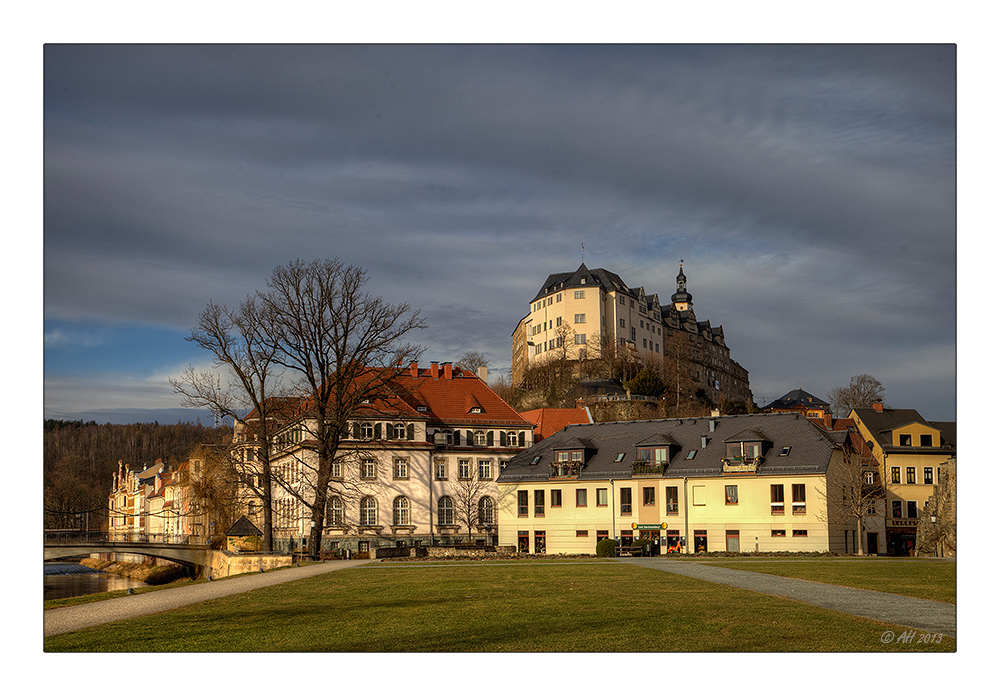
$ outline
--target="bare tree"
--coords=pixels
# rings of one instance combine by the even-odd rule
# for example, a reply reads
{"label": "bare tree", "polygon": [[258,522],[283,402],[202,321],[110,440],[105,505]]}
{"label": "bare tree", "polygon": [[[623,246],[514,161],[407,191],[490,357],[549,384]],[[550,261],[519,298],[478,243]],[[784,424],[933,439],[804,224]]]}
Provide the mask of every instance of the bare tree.
{"label": "bare tree", "polygon": [[467,370],[473,374],[477,374],[480,367],[488,367],[489,361],[484,354],[478,351],[468,351],[457,361],[456,365],[464,370]]}
{"label": "bare tree", "polygon": [[342,443],[354,412],[364,403],[386,395],[399,365],[416,359],[422,350],[402,341],[411,331],[427,326],[417,312],[412,312],[407,304],[392,305],[363,291],[368,275],[361,267],[345,265],[337,259],[306,262],[299,260],[275,269],[265,290],[257,293],[268,348],[273,352],[276,362],[298,377],[297,390],[306,397],[301,406],[309,416],[301,421],[315,454],[306,460],[310,470],[304,479],[312,495],[297,494],[308,509],[310,518],[309,553],[316,556],[320,548],[325,513],[336,462],[343,458]]}
{"label": "bare tree", "polygon": [[852,377],[848,386],[835,388],[828,393],[827,398],[834,416],[840,418],[847,417],[854,408],[870,408],[874,402],[884,400],[885,391],[880,381],[868,374],[860,374]]}
{"label": "bare tree", "polygon": [[[470,543],[472,541],[472,528],[481,526],[481,499],[495,489],[492,484],[494,479],[481,477],[481,472],[472,470],[470,478],[460,479],[452,486],[451,492],[455,506],[456,519],[466,528]],[[495,478],[497,472],[490,472]]]}
{"label": "bare tree", "polygon": [[834,460],[828,471],[826,492],[819,495],[826,505],[819,516],[826,523],[852,525],[857,533],[857,555],[863,555],[863,535],[867,520],[880,519],[879,507],[885,503],[886,493],[880,475],[880,465],[860,436],[852,432],[845,441],[842,451],[842,457]]}
{"label": "bare tree", "polygon": [[261,308],[255,298],[250,297],[235,311],[211,302],[199,316],[198,323],[187,339],[213,354],[213,366],[224,371],[227,379],[225,385],[217,372],[198,372],[192,367],[179,378],[169,380],[175,391],[184,396],[183,405],[191,407],[207,408],[217,414],[234,420],[241,442],[234,442],[229,454],[231,461],[227,470],[235,475],[234,485],[239,485],[260,500],[263,516],[262,550],[267,553],[273,552],[272,472],[269,459],[271,438],[280,424],[277,419],[282,403],[276,399],[279,367],[275,360],[276,350],[265,334]]}

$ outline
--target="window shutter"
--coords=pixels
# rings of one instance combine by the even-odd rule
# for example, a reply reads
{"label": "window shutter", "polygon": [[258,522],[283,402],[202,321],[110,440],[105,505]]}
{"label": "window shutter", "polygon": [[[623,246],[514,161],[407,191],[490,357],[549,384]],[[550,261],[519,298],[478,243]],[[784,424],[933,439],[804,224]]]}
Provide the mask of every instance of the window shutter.
{"label": "window shutter", "polygon": [[474,445],[475,441],[473,432],[466,430],[466,445],[469,446]]}
{"label": "window shutter", "polygon": [[407,424],[406,431],[407,436],[407,440],[414,440],[415,436],[415,428],[414,424],[410,423],[411,424]]}
{"label": "window shutter", "polygon": [[361,439],[360,424],[356,422],[353,425],[353,439],[357,440]]}
{"label": "window shutter", "polygon": [[382,439],[382,423],[374,423],[374,439],[378,440]]}
{"label": "window shutter", "polygon": [[487,432],[487,446],[493,446],[494,442],[494,433],[492,430],[488,431]]}
{"label": "window shutter", "polygon": [[500,431],[499,436],[499,447],[507,447],[507,435],[505,431]]}
{"label": "window shutter", "polygon": [[524,431],[520,431],[518,435],[518,446],[520,447],[524,447],[525,445],[525,433]]}

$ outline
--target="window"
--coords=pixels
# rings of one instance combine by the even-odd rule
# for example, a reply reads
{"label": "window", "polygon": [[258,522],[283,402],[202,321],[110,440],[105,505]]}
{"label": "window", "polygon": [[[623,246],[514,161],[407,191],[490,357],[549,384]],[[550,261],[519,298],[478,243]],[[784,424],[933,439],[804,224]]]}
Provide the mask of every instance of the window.
{"label": "window", "polygon": [[899,434],[899,446],[911,446],[911,442],[912,442],[910,434]]}
{"label": "window", "polygon": [[891,503],[892,518],[902,518],[902,501],[898,500],[892,500]]}
{"label": "window", "polygon": [[544,502],[545,494],[544,490],[534,490],[534,516],[544,516]]}
{"label": "window", "polygon": [[622,488],[620,491],[620,513],[623,515],[632,515],[632,490],[629,488]]}
{"label": "window", "polygon": [[907,484],[915,484],[916,480],[916,467],[906,467],[906,480]]}
{"label": "window", "polygon": [[621,452],[623,453],[618,453],[614,461],[616,462],[620,462],[625,458],[626,454],[627,453]]}
{"label": "window", "polygon": [[335,496],[327,500],[326,511],[326,518],[325,522],[326,526],[344,526],[344,508],[343,501],[339,496]]}
{"label": "window", "polygon": [[906,501],[907,509],[907,517],[913,519],[918,517],[917,501]]}
{"label": "window", "polygon": [[535,530],[534,537],[535,548],[534,550],[536,554],[544,554],[546,549],[545,538],[545,531],[539,531]]}
{"label": "window", "polygon": [[576,507],[587,507],[587,489],[576,489]]}
{"label": "window", "polygon": [[400,440],[406,439],[406,425],[402,423],[397,423],[392,425],[392,429],[393,439]]}
{"label": "window", "polygon": [[687,460],[691,460],[695,458],[697,454],[697,450],[690,450],[687,454],[686,458]]}
{"label": "window", "polygon": [[340,479],[344,477],[343,476],[342,463],[339,461],[335,461],[332,468],[332,477],[336,479]]}
{"label": "window", "polygon": [[587,530],[576,530],[576,537],[580,538],[581,537],[588,537],[589,535],[589,531]]}
{"label": "window", "polygon": [[598,488],[596,492],[596,505],[600,507],[606,507],[608,504],[608,488]]}
{"label": "window", "polygon": [[620,328],[625,328],[626,326],[625,320],[624,318],[620,318],[619,320],[619,324]]}
{"label": "window", "polygon": [[404,496],[400,496],[395,499],[393,505],[393,524],[397,526],[402,526],[409,525],[409,500]]}
{"label": "window", "polygon": [[496,523],[495,508],[495,502],[488,496],[483,496],[478,502],[479,524],[482,526],[494,526]]}
{"label": "window", "polygon": [[575,290],[574,293],[574,299],[585,299],[585,290]]}
{"label": "window", "polygon": [[792,514],[806,514],[806,497],[805,484],[792,484]]}
{"label": "window", "polygon": [[480,480],[492,480],[492,461],[488,459],[481,459],[478,461],[479,477]]}
{"label": "window", "polygon": [[454,503],[451,497],[447,496],[442,496],[438,502],[438,525],[454,525]]}
{"label": "window", "polygon": [[901,483],[901,476],[900,467],[891,467],[891,483],[896,484]]}
{"label": "window", "polygon": [[579,314],[575,314],[574,317],[574,323],[586,323],[586,320],[585,313],[581,313]]}
{"label": "window", "polygon": [[651,506],[655,505],[655,487],[643,487],[643,506]]}
{"label": "window", "polygon": [[784,484],[773,484],[770,486],[771,500],[771,514],[784,514]]}
{"label": "window", "polygon": [[668,486],[666,489],[666,514],[671,515],[675,515],[679,513],[678,492],[678,488],[675,486]]}
{"label": "window", "polygon": [[526,531],[518,531],[518,552],[521,553],[525,553],[525,554],[529,552],[529,533]]}
{"label": "window", "polygon": [[557,293],[555,300],[557,303],[562,301],[562,296],[560,292],[558,295]]}
{"label": "window", "polygon": [[361,461],[361,478],[366,479],[376,479],[376,465],[374,460],[370,459],[365,459]]}
{"label": "window", "polygon": [[924,484],[933,484],[933,467],[924,467],[923,474],[923,480]]}
{"label": "window", "polygon": [[474,435],[474,440],[475,446],[479,446],[481,447],[487,445],[487,434],[483,431],[476,431]]}
{"label": "window", "polygon": [[785,537],[786,533],[784,529],[771,529],[771,537]]}
{"label": "window", "polygon": [[738,485],[725,485],[725,503],[728,505],[733,505],[738,504]]}
{"label": "window", "polygon": [[604,539],[609,538],[609,530],[596,530],[596,539],[598,542]]}
{"label": "window", "polygon": [[394,479],[408,479],[408,460],[404,458],[396,458],[394,461],[394,467],[393,471],[394,475]]}
{"label": "window", "polygon": [[447,459],[443,458],[436,458],[434,466],[435,476],[435,480],[447,480],[448,476],[448,466]]}
{"label": "window", "polygon": [[372,526],[377,525],[377,502],[375,498],[370,496],[365,496],[360,503],[360,524],[363,526]]}
{"label": "window", "polygon": [[865,471],[864,474],[864,481],[865,485],[869,485],[870,486],[875,484],[875,472],[871,471]]}
{"label": "window", "polygon": [[737,459],[741,458],[748,459],[754,459],[760,456],[761,450],[761,443],[757,442],[736,442],[732,443],[727,443],[727,458],[732,459]]}
{"label": "window", "polygon": [[786,446],[782,448],[780,452],[779,455],[780,457],[788,456],[789,452],[790,454],[791,446]]}
{"label": "window", "polygon": [[561,507],[562,503],[561,489],[553,489],[550,493],[550,506],[554,508]]}
{"label": "window", "polygon": [[517,508],[519,517],[528,517],[528,492],[523,490],[517,492]]}
{"label": "window", "polygon": [[808,537],[808,530],[800,529],[793,529],[792,533],[793,537]]}
{"label": "window", "polygon": [[361,438],[366,439],[372,439],[374,436],[374,431],[372,423],[362,423],[360,427],[360,434]]}
{"label": "window", "polygon": [[471,460],[467,459],[458,459],[458,478],[462,480],[467,480],[472,478],[471,473]]}
{"label": "window", "polygon": [[574,334],[574,345],[586,345],[587,341],[587,337],[586,334]]}

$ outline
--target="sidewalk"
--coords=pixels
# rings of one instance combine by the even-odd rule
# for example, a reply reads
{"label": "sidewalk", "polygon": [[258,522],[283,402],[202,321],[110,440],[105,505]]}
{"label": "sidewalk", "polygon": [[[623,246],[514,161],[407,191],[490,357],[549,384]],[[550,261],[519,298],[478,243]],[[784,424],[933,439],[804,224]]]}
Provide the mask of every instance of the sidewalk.
{"label": "sidewalk", "polygon": [[44,636],[46,637],[114,621],[157,613],[200,602],[278,584],[366,564],[373,562],[369,560],[331,561],[299,567],[282,568],[271,572],[239,576],[231,578],[94,602],[44,611]]}
{"label": "sidewalk", "polygon": [[621,561],[698,579],[791,599],[842,612],[956,638],[957,622],[956,605],[888,593],[837,586],[823,583],[726,568],[696,562],[650,558],[630,558]]}

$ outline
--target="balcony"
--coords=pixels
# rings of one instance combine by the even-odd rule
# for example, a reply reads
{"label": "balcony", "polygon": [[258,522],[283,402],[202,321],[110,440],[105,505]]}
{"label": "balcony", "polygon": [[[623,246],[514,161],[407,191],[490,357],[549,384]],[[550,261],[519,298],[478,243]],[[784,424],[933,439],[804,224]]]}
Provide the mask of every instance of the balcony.
{"label": "balcony", "polygon": [[578,477],[583,467],[582,463],[576,462],[572,463],[568,462],[557,462],[549,464],[550,472],[549,477],[555,479],[569,479]]}
{"label": "balcony", "polygon": [[638,460],[633,463],[633,476],[656,476],[663,475],[666,468],[666,464],[662,462],[657,463],[647,460]]}
{"label": "balcony", "polygon": [[722,458],[722,474],[755,474],[763,457],[745,457],[737,456],[735,457],[728,457]]}

